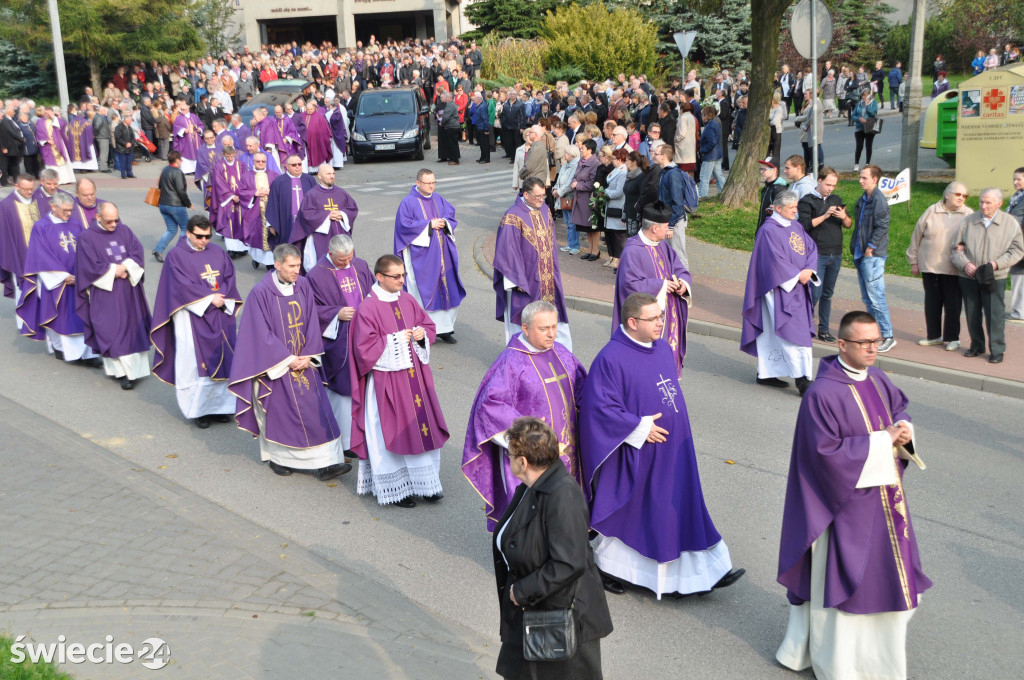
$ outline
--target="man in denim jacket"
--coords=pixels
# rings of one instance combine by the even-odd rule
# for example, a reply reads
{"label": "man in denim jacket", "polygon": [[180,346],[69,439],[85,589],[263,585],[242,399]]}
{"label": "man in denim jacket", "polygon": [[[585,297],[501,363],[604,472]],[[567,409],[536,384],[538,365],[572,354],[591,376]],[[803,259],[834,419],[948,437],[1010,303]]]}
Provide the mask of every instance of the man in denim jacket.
{"label": "man in denim jacket", "polygon": [[880,332],[884,341],[878,349],[880,353],[888,352],[896,345],[886,299],[884,275],[889,239],[888,235],[890,216],[889,206],[882,192],[877,190],[882,171],[877,165],[869,164],[860,171],[859,181],[864,193],[858,200],[853,215],[855,226],[850,246],[857,272],[863,302],[867,310],[877,320]]}

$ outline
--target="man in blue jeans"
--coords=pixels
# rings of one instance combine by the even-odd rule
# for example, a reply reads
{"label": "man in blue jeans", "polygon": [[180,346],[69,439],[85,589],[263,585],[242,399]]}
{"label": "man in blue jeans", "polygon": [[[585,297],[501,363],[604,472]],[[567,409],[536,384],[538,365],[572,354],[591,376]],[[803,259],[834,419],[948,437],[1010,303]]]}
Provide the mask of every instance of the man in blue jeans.
{"label": "man in blue jeans", "polygon": [[153,252],[154,258],[159,262],[164,262],[163,253],[170,241],[177,234],[185,235],[189,215],[187,210],[193,206],[188,195],[186,178],[180,168],[182,158],[180,152],[173,150],[168,153],[168,165],[163,170],[158,182],[158,187],[160,191],[159,210],[165,222],[167,228],[157,244]]}
{"label": "man in blue jeans", "polygon": [[850,246],[857,272],[862,298],[867,310],[877,320],[883,341],[877,352],[884,353],[896,346],[885,293],[884,273],[889,238],[888,233],[890,215],[887,201],[880,191],[876,190],[881,177],[881,170],[877,165],[869,164],[860,171],[859,181],[864,193],[858,200],[854,212],[856,224]]}
{"label": "man in blue jeans", "polygon": [[852,227],[852,220],[841,197],[833,193],[837,185],[838,175],[833,168],[825,166],[819,172],[817,186],[799,200],[799,220],[817,246],[818,254],[817,273],[823,285],[811,287],[812,304],[818,308],[817,338],[830,343],[837,342],[829,330],[832,297],[842,263],[843,229]]}

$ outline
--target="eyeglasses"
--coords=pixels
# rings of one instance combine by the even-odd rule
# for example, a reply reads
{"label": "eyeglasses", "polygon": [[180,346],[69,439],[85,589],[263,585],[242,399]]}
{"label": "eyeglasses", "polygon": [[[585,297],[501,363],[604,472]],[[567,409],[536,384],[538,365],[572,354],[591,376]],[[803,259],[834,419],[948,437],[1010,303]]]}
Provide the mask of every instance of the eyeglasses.
{"label": "eyeglasses", "polygon": [[394,280],[400,280],[405,279],[406,275],[404,272],[400,274],[387,274],[381,273],[381,275]]}
{"label": "eyeglasses", "polygon": [[647,318],[636,318],[637,321],[650,322],[660,322],[664,323],[666,316],[665,314],[661,314],[661,315],[653,317]]}
{"label": "eyeglasses", "polygon": [[845,342],[857,345],[860,349],[865,350],[872,346],[876,348],[880,346],[884,341],[884,340],[880,338],[868,340],[856,340],[840,338]]}
{"label": "eyeglasses", "polygon": [[961,197],[965,198],[969,195],[966,193],[953,192],[952,194],[951,192],[951,196],[957,197]]}
{"label": "eyeglasses", "polygon": [[303,164],[300,162],[296,162],[298,163],[287,163],[286,165],[289,167],[297,166],[301,166]]}
{"label": "eyeglasses", "polygon": [[192,232],[192,236],[198,240],[210,240],[212,237],[212,233],[199,234]]}

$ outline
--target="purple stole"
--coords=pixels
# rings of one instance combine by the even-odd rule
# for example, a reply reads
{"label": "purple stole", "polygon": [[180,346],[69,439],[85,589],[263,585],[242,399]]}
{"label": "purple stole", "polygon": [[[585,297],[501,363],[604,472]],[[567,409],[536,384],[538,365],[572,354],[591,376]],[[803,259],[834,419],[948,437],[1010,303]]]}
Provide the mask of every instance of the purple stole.
{"label": "purple stole", "polygon": [[[666,316],[665,323],[661,337],[671,346],[678,368],[681,372],[682,367],[679,349],[680,326],[682,322],[680,318],[678,297],[670,293],[667,297],[665,314]],[[664,279],[671,279],[673,275],[657,246],[651,246],[643,244],[649,255],[658,277]]]}
{"label": "purple stole", "polygon": [[355,308],[368,293],[363,291],[354,266],[344,269],[334,269],[333,272],[341,291],[344,302],[344,306]]}
{"label": "purple stole", "polygon": [[[417,433],[421,440],[424,452],[437,448],[431,435],[431,430],[426,408],[427,401],[424,397],[427,391],[422,378],[422,365],[414,352],[410,348],[413,358],[413,367],[401,372],[408,382],[410,391],[413,396],[412,400],[416,419]],[[399,331],[409,328],[403,315],[399,299],[388,303],[395,317],[396,326]],[[419,366],[421,370],[415,370]]]}
{"label": "purple stole", "polygon": [[[913,532],[902,485],[903,466],[894,455],[893,463],[897,470],[898,482],[893,485],[885,485],[878,488],[887,530],[887,541],[892,552],[878,551],[878,563],[874,560],[869,561],[868,572],[871,576],[870,587],[859,588],[843,605],[843,611],[860,611],[865,606],[872,607],[871,611],[891,611],[910,610],[917,606],[918,589],[911,557]],[[849,386],[864,418],[865,424],[869,432],[880,431],[894,424],[873,377],[869,375],[867,380],[856,382]],[[902,602],[891,602],[891,593],[902,593]],[[876,608],[881,600],[882,608]]]}
{"label": "purple stole", "polygon": [[298,214],[300,204],[305,192],[302,187],[301,177],[291,177],[291,190],[290,192],[292,200],[291,205],[291,212],[293,216]]}
{"label": "purple stole", "polygon": [[242,182],[242,166],[237,161],[230,166],[224,162],[218,162],[211,171],[211,211],[216,210],[216,220],[215,225],[218,232],[223,236],[240,240],[244,237],[242,223],[242,205],[240,200],[237,204],[232,203],[222,207],[220,204],[230,195],[237,195]]}
{"label": "purple stole", "polygon": [[[547,402],[550,419],[540,416],[554,431],[559,441],[559,456],[569,473],[577,483],[582,485],[582,478],[578,463],[575,429],[571,424],[576,421],[576,397],[572,380],[569,371],[553,348],[536,354],[525,352],[536,373]],[[518,482],[506,467],[508,487],[514,489]],[[569,413],[572,409],[571,419]]]}
{"label": "purple stole", "polygon": [[[446,245],[446,236],[443,230],[430,229],[438,243],[440,258],[440,270],[439,274],[440,290],[440,300],[423,301],[425,305],[430,303],[431,309],[449,309],[456,306],[458,302],[453,303],[451,294],[449,290],[447,277],[448,267],[453,267],[457,270],[457,263],[446,262],[445,257]],[[436,203],[433,199],[433,195],[428,199],[418,194],[417,199],[425,219],[429,220],[442,217]],[[426,209],[429,203],[430,209]]]}
{"label": "purple stole", "polygon": [[86,136],[86,130],[91,130],[91,125],[86,122],[84,118],[77,116],[72,116],[67,129],[72,162],[81,163],[89,160],[89,155],[87,149],[87,145],[91,146],[92,140]]}

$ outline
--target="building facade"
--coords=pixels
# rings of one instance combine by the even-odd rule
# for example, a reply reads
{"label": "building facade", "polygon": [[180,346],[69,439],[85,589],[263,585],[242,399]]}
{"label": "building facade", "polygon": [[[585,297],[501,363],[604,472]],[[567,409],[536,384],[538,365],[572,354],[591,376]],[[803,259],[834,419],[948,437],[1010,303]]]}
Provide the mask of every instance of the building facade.
{"label": "building facade", "polygon": [[379,43],[391,38],[398,40],[409,38],[445,40],[470,29],[464,19],[460,0],[233,0],[243,27],[246,44],[252,46],[271,43],[278,44],[295,41],[301,44],[306,41],[316,44],[326,40],[340,47],[355,47],[358,41],[368,45],[372,35]]}

